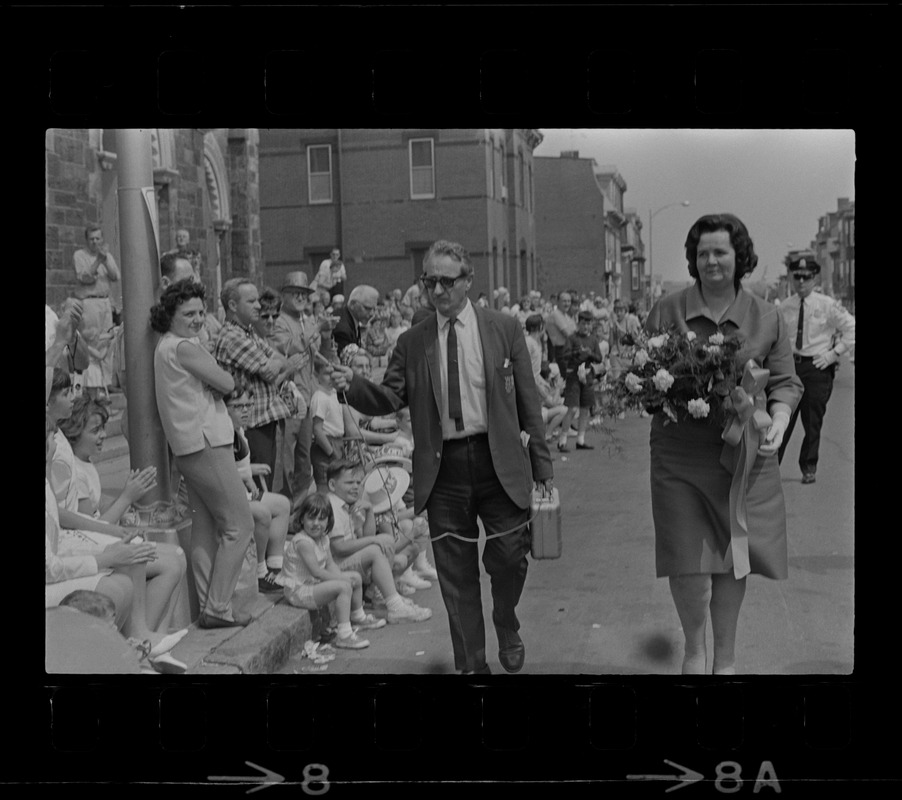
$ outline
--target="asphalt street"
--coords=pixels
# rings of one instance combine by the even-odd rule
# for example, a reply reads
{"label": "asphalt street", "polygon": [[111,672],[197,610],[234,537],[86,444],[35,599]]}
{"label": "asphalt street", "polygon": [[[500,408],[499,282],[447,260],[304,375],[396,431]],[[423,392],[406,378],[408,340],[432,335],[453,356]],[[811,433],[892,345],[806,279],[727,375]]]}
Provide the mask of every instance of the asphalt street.
{"label": "asphalt street", "polygon": [[[649,495],[648,419],[632,416],[616,422],[614,444],[603,432],[590,433],[595,450],[555,454],[555,482],[563,498],[564,554],[557,560],[531,561],[525,591],[518,609],[527,656],[522,674],[677,674],[681,663],[682,636],[666,580],[655,578],[653,529]],[[785,582],[750,576],[737,639],[737,674],[851,674],[853,667],[854,575],[854,364],[843,360],[823,428],[817,483],[803,486],[796,462],[803,431],[798,425],[781,466],[788,521],[789,577]],[[360,651],[339,651],[324,671],[330,674],[425,674],[454,672],[447,620],[437,584],[411,598],[435,612],[429,621],[365,632],[371,647]],[[489,580],[483,575],[483,595],[489,665],[494,673],[501,673],[491,618]],[[288,674],[311,671],[311,661],[295,654],[280,672]]]}

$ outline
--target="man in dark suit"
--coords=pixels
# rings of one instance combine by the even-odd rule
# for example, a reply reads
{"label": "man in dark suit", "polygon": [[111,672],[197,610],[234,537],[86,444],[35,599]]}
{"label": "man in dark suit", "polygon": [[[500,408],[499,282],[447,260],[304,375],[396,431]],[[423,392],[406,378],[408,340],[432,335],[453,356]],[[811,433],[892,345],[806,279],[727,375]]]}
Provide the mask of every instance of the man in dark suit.
{"label": "man in dark suit", "polygon": [[336,353],[340,356],[345,347],[350,343],[361,347],[361,342],[363,330],[372,318],[375,312],[380,296],[378,290],[371,286],[365,285],[359,285],[352,290],[345,305],[338,313],[338,320],[333,331],[333,337],[336,348]]}
{"label": "man in dark suit", "polygon": [[440,586],[449,617],[456,669],[464,673],[489,673],[485,652],[485,627],[481,605],[477,518],[482,521],[487,535],[482,561],[492,580],[493,620],[498,638],[500,663],[510,673],[522,669],[526,653],[515,612],[525,581],[530,540],[527,526],[533,483],[539,492],[552,492],[552,461],[544,436],[540,402],[522,329],[516,318],[474,305],[467,296],[474,276],[466,251],[458,244],[438,240],[426,254],[422,281],[437,313],[400,335],[381,385],[374,384],[339,366],[333,374],[333,386],[346,392],[349,404],[366,414],[387,414],[409,404],[415,443],[413,462],[415,512],[427,510]]}

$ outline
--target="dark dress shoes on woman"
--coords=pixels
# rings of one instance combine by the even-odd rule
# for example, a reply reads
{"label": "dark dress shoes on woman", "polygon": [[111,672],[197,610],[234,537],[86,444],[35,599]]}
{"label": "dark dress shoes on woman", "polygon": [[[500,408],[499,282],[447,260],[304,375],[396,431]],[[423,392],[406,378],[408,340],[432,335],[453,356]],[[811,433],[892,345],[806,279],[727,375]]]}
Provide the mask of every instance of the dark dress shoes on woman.
{"label": "dark dress shoes on woman", "polygon": [[509,673],[519,672],[523,667],[525,659],[525,647],[519,634],[513,630],[496,627],[499,643],[499,660],[503,668]]}
{"label": "dark dress shoes on woman", "polygon": [[252,615],[239,612],[234,612],[232,620],[215,617],[204,612],[198,617],[198,627],[206,629],[212,629],[236,627],[246,627],[253,619]]}

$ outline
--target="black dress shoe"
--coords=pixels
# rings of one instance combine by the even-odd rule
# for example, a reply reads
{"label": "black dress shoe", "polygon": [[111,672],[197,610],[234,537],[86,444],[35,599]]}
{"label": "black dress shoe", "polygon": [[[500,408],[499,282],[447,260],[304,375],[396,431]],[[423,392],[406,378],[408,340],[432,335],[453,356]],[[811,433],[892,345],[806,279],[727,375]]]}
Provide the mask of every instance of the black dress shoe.
{"label": "black dress shoe", "polygon": [[462,675],[485,674],[492,674],[490,669],[488,665],[484,665],[483,667],[473,670],[464,670],[459,673]]}
{"label": "black dress shoe", "polygon": [[213,616],[203,612],[198,619],[198,627],[206,629],[214,629],[236,627],[245,627],[254,619],[250,614],[235,612],[232,620],[225,619]]}
{"label": "black dress shoe", "polygon": [[523,667],[525,659],[525,647],[519,634],[514,630],[496,628],[499,640],[499,660],[503,668],[509,673],[519,672]]}
{"label": "black dress shoe", "polygon": [[576,449],[581,450],[588,450],[595,449],[594,446],[587,444],[580,444],[578,441],[576,444]]}

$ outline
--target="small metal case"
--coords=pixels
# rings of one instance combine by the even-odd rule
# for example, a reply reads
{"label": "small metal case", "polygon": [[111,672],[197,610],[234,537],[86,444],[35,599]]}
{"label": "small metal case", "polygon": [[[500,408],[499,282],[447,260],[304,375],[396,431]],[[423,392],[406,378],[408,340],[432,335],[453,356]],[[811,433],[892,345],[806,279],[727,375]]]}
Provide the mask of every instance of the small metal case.
{"label": "small metal case", "polygon": [[540,493],[533,491],[532,495],[531,516],[533,517],[530,525],[531,537],[531,554],[534,559],[555,559],[560,557],[562,552],[562,516],[558,488],[553,488],[551,497],[543,497]]}

